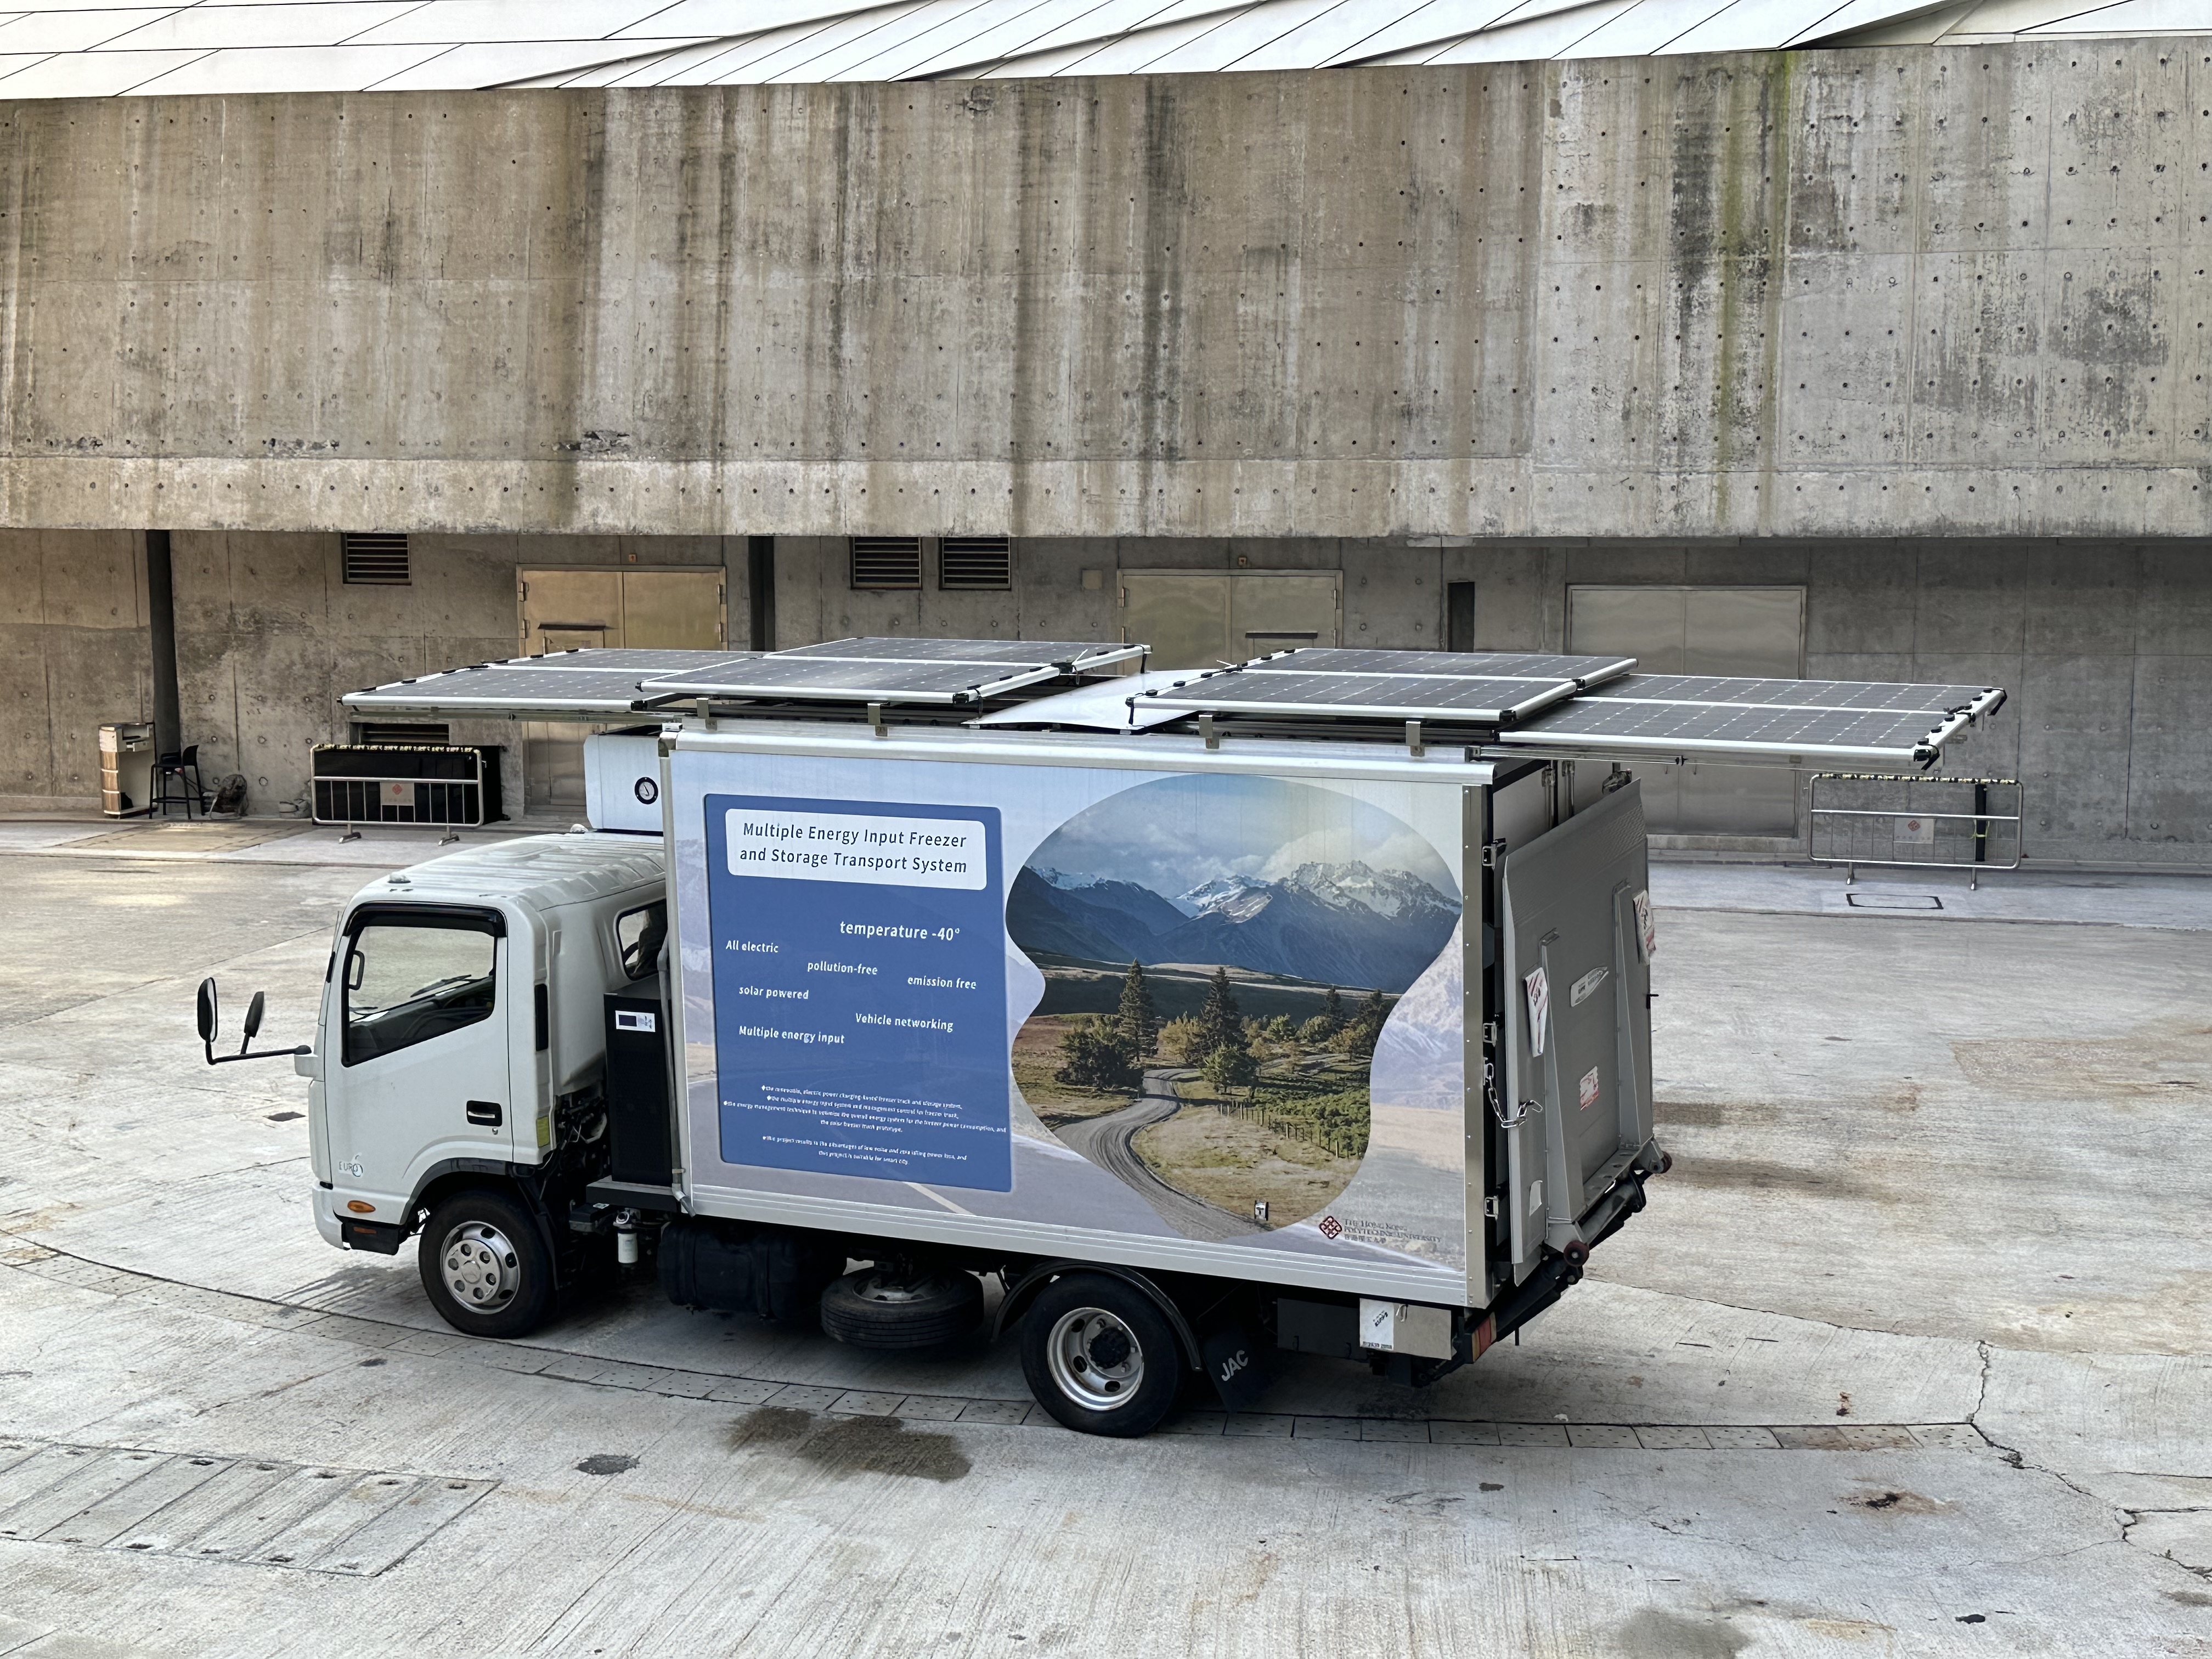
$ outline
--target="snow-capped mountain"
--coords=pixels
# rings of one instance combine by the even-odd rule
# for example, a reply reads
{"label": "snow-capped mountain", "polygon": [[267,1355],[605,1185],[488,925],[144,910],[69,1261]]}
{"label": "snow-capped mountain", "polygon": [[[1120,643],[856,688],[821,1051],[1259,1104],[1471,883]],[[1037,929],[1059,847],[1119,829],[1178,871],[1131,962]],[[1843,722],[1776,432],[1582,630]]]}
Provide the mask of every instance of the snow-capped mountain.
{"label": "snow-capped mountain", "polygon": [[1101,885],[1104,878],[1093,875],[1069,873],[1046,867],[1036,867],[1034,873],[1048,885],[1064,890],[1074,891]]}
{"label": "snow-capped mountain", "polygon": [[1352,988],[1405,991],[1443,949],[1459,915],[1453,900],[1407,872],[1376,870],[1353,860],[1341,865],[1308,864],[1279,883],[1236,875],[1212,878],[1170,900],[1137,884],[1096,879],[1077,885],[1025,869],[1018,877],[1006,913],[1012,936],[1024,950],[1102,962],[1222,963]]}
{"label": "snow-capped mountain", "polygon": [[1185,917],[1195,917],[1218,908],[1250,891],[1265,890],[1270,884],[1244,876],[1230,875],[1211,878],[1170,901]]}
{"label": "snow-capped mountain", "polygon": [[1305,890],[1328,904],[1360,906],[1384,918],[1413,917],[1433,911],[1451,912],[1455,909],[1444,895],[1418,878],[1404,871],[1375,871],[1361,861],[1330,866],[1313,862],[1301,866],[1283,884]]}

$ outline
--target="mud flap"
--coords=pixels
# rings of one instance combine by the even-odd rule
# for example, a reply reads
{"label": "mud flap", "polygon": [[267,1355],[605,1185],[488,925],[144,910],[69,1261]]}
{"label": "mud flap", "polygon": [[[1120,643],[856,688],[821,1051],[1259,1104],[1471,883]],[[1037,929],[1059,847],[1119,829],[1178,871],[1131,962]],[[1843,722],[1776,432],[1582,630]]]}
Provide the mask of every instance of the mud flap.
{"label": "mud flap", "polygon": [[1226,1318],[1210,1324],[1201,1340],[1201,1356],[1206,1375],[1224,1408],[1232,1412],[1255,1409],[1273,1380],[1273,1348],[1256,1340],[1249,1328],[1240,1319]]}

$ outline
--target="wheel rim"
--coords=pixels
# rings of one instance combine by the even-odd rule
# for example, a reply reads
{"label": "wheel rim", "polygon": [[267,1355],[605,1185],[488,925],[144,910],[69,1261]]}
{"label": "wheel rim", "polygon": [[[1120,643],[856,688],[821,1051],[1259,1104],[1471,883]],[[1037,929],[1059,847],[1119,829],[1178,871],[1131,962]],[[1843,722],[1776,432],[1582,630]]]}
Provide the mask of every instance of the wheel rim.
{"label": "wheel rim", "polygon": [[946,1274],[934,1273],[912,1279],[898,1279],[879,1273],[857,1275],[851,1288],[860,1300],[883,1305],[906,1305],[933,1297],[950,1295],[954,1288]]}
{"label": "wheel rim", "polygon": [[522,1278],[518,1253],[505,1235],[491,1224],[472,1220],[450,1229],[439,1251],[439,1273],[447,1290],[457,1305],[471,1313],[488,1314],[500,1311],[511,1304],[520,1291]]}
{"label": "wheel rim", "polygon": [[1120,1317],[1105,1310],[1085,1306],[1064,1314],[1053,1327],[1046,1346],[1053,1382],[1067,1398],[1090,1410],[1109,1412],[1127,1407],[1138,1392],[1144,1379],[1146,1363],[1142,1346],[1135,1333]]}

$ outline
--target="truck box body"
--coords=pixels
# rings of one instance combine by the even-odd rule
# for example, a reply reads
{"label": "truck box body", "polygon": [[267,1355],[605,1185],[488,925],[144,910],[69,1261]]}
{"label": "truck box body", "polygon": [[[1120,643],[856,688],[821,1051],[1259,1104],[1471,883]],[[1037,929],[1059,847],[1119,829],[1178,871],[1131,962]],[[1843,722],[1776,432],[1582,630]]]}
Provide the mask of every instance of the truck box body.
{"label": "truck box body", "polygon": [[[1485,1004],[1483,852],[1494,769],[1439,750],[1433,760],[1355,745],[1255,742],[1214,750],[1192,737],[922,732],[880,739],[836,729],[749,726],[672,736],[666,790],[681,988],[681,1164],[686,1198],[698,1212],[1041,1256],[1063,1256],[1462,1308],[1489,1300],[1493,1267],[1532,1256],[1556,1205],[1571,1225],[1650,1139],[1642,817],[1632,786],[1571,822],[1575,850],[1549,857],[1542,893],[1525,902],[1530,970],[1559,981],[1555,1041],[1513,1071],[1515,1099],[1567,1089],[1572,1114],[1532,1112],[1504,1140],[1513,1177],[1510,1224],[1492,1250],[1482,1210],[1492,1187],[1482,1088],[1467,1086],[1486,1020],[1515,1014]],[[1116,1079],[1070,1062],[1089,1029],[1115,1019],[1134,963],[1167,1038]],[[1209,1079],[1203,1059],[1176,1052],[1176,1021],[1198,1019],[1223,979],[1239,1018],[1267,1028]],[[1513,818],[1533,860],[1552,823],[1541,768],[1525,766]],[[1564,1134],[1579,1191],[1544,1193],[1547,1133]]]}

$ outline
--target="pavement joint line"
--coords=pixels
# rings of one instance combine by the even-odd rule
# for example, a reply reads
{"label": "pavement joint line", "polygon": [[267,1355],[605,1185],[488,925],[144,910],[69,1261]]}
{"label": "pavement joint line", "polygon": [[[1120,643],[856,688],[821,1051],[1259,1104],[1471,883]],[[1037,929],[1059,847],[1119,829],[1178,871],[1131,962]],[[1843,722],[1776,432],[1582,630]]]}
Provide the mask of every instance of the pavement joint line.
{"label": "pavement joint line", "polygon": [[[532,1346],[485,1343],[405,1325],[189,1285],[130,1269],[111,1267],[52,1247],[32,1245],[29,1250],[0,1249],[0,1265],[100,1293],[139,1296],[259,1328],[302,1331],[322,1339],[427,1357],[453,1357],[574,1385],[721,1404],[782,1406],[832,1415],[872,1415],[982,1426],[1057,1426],[1047,1413],[1027,1401],[962,1395],[913,1395],[687,1370]],[[1972,1420],[1929,1424],[1718,1425],[1524,1422],[1441,1418],[1365,1418],[1326,1414],[1194,1410],[1170,1418],[1159,1432],[1212,1437],[1286,1437],[1349,1442],[1644,1450],[1980,1451],[1996,1447]]]}
{"label": "pavement joint line", "polygon": [[340,1577],[372,1577],[395,1565],[501,1484],[490,1479],[156,1448],[132,1443],[84,1443],[0,1431],[0,1538],[17,1542],[273,1567]]}

